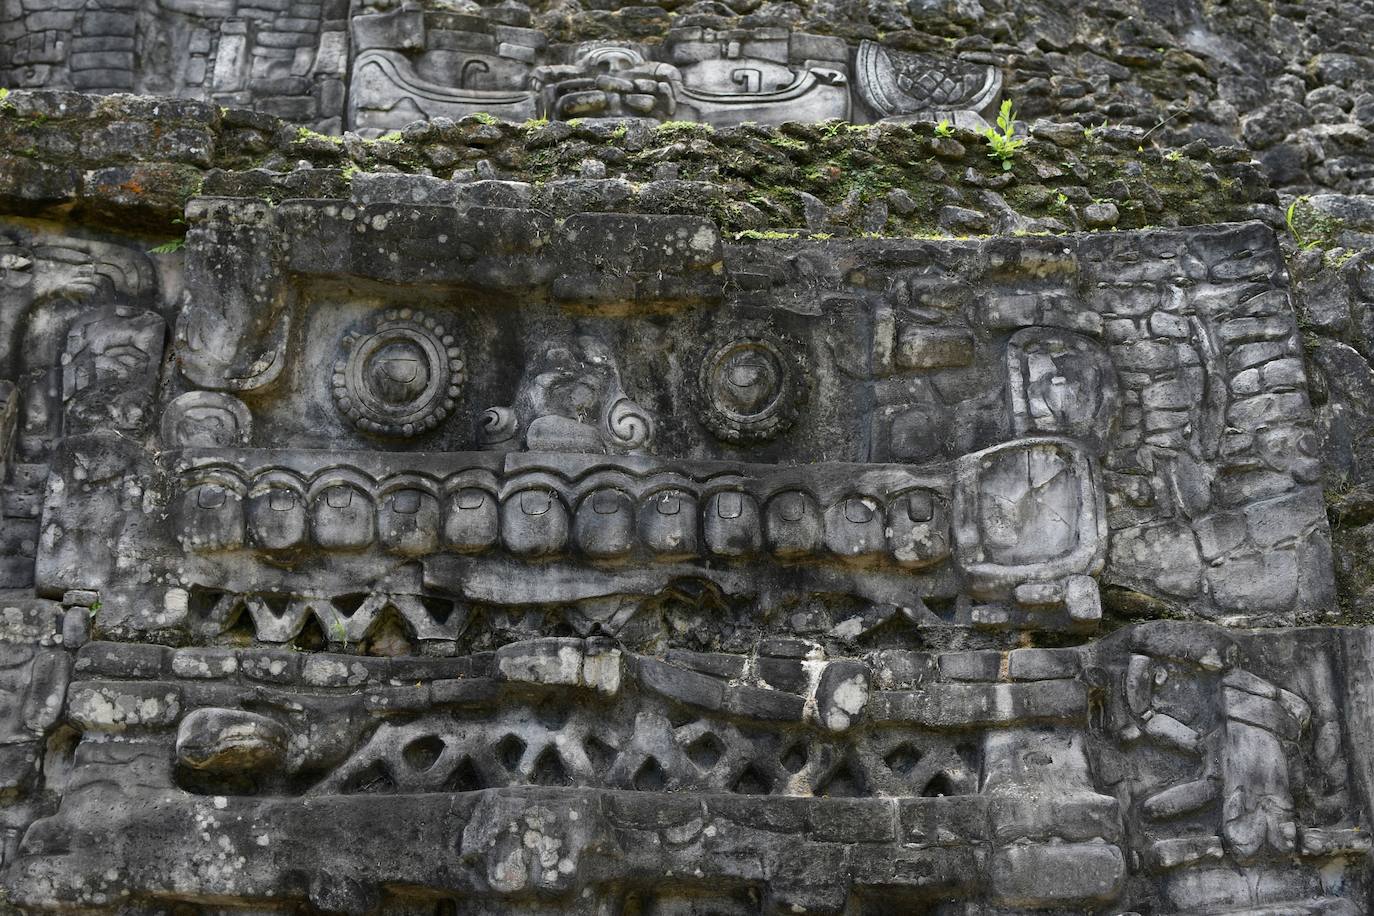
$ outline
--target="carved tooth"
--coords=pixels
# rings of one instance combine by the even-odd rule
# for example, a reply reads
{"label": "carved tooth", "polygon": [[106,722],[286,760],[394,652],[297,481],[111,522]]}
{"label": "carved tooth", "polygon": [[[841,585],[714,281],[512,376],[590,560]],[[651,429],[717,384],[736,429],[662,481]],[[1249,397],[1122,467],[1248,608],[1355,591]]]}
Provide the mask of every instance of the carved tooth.
{"label": "carved tooth", "polygon": [[431,494],[418,488],[412,487],[393,491],[383,498],[378,517],[378,527],[382,545],[391,552],[409,556],[421,556],[438,550],[439,528],[439,508],[437,499]]}
{"label": "carved tooth", "polygon": [[947,508],[943,501],[938,500],[929,491],[915,490],[900,495],[888,506],[886,532],[891,555],[896,562],[908,568],[921,568],[943,562],[949,555],[949,529]]}
{"label": "carved tooth", "polygon": [[757,501],[752,495],[739,491],[718,491],[710,497],[704,510],[703,533],[707,547],[713,553],[723,556],[740,557],[754,554],[760,549],[762,537],[760,513]]}
{"label": "carved tooth", "polygon": [[785,558],[811,556],[818,551],[822,542],[822,521],[819,507],[812,495],[799,491],[788,491],[776,495],[768,502],[765,520],[768,547],[774,555]]}
{"label": "carved tooth", "polygon": [[883,520],[876,501],[866,496],[852,495],[827,508],[825,515],[824,541],[829,551],[838,556],[855,560],[874,557],[884,551],[885,545]]}
{"label": "carved tooth", "polygon": [[499,532],[498,509],[495,495],[481,488],[467,487],[450,494],[446,502],[443,532],[444,543],[449,549],[462,553],[474,553],[486,550],[496,543]]}
{"label": "carved tooth", "polygon": [[594,491],[585,497],[578,507],[574,523],[576,541],[583,552],[592,559],[608,559],[628,556],[635,544],[633,501],[627,494],[619,490],[607,488]]}
{"label": "carved tooth", "polygon": [[501,506],[501,536],[505,547],[517,556],[544,556],[562,550],[567,543],[570,525],[568,512],[558,495],[544,488],[530,488],[513,493],[505,499]]}
{"label": "carved tooth", "polygon": [[242,500],[238,493],[223,484],[215,482],[202,482],[188,491],[183,498],[179,516],[180,539],[186,549],[201,552],[236,549],[243,544],[244,518]]}
{"label": "carved tooth", "polygon": [[686,558],[698,555],[698,504],[695,496],[687,491],[672,489],[657,492],[648,496],[639,509],[638,524],[639,536],[648,549],[663,558]]}
{"label": "carved tooth", "polygon": [[246,514],[250,534],[253,544],[262,550],[273,551],[295,550],[304,546],[308,540],[308,520],[303,498],[294,490],[279,483],[254,488],[247,501]]}
{"label": "carved tooth", "polygon": [[330,550],[355,550],[371,545],[375,538],[375,511],[371,497],[355,485],[347,483],[338,483],[328,487],[315,497],[311,510],[312,533],[317,546]]}

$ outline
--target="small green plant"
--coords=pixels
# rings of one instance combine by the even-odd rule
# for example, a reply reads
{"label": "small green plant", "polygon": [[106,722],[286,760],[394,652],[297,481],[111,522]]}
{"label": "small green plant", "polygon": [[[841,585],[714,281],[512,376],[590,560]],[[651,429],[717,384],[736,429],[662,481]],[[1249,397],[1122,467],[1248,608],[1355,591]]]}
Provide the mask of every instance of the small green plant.
{"label": "small green plant", "polygon": [[336,642],[340,643],[346,649],[349,643],[346,630],[342,620],[336,619],[330,622],[330,628],[331,634]]}
{"label": "small green plant", "polygon": [[1055,198],[1049,203],[1049,208],[1054,211],[1063,211],[1067,210],[1069,203],[1069,197],[1061,192],[1056,194]]}
{"label": "small green plant", "polygon": [[952,126],[948,119],[941,119],[933,130],[936,136],[944,138],[952,137],[953,133]]}
{"label": "small green plant", "polygon": [[102,606],[102,602],[98,599],[92,603],[88,609],[90,618],[94,620]]}
{"label": "small green plant", "polygon": [[156,254],[170,254],[175,253],[183,249],[186,243],[184,238],[179,238],[153,247],[148,249],[149,253]]}
{"label": "small green plant", "polygon": [[1091,140],[1095,137],[1096,132],[1106,127],[1108,123],[1106,119],[1104,119],[1101,124],[1095,126],[1091,125],[1084,128],[1083,135],[1085,139]]}
{"label": "small green plant", "polygon": [[1001,161],[1003,170],[1009,172],[1012,168],[1012,161],[1018,149],[1026,144],[1026,139],[1017,137],[1015,131],[1015,113],[1013,104],[1009,99],[1003,101],[996,121],[997,127],[985,129],[985,135],[989,148],[988,157]]}
{"label": "small green plant", "polygon": [[1181,150],[1175,149],[1167,153],[1166,153],[1164,158],[1168,161],[1173,162],[1177,162],[1183,160],[1183,154]]}
{"label": "small green plant", "polygon": [[4,108],[9,107],[8,98],[10,94],[10,90],[0,86],[0,108]]}
{"label": "small green plant", "polygon": [[1294,240],[1302,250],[1309,250],[1321,244],[1321,238],[1307,236],[1304,230],[1299,225],[1299,205],[1305,203],[1307,197],[1300,197],[1293,200],[1285,211],[1285,223]]}

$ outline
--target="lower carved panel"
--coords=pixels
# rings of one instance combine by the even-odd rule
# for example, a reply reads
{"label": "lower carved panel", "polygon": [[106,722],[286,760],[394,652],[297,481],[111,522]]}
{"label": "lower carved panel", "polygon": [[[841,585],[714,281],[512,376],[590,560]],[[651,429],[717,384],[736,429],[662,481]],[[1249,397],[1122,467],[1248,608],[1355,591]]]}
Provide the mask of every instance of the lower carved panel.
{"label": "lower carved panel", "polygon": [[1078,648],[932,652],[888,649],[842,658],[796,640],[775,639],[747,655],[676,650],[639,656],[606,639],[541,638],[467,656],[387,658],[274,650],[89,643],[77,651],[64,704],[42,727],[80,740],[47,741],[39,805],[4,869],[8,898],[26,910],[162,911],[170,906],[293,909],[335,913],[647,913],[1004,914],[1028,912],[1357,915],[1369,894],[1368,755],[1374,720],[1364,700],[1374,677],[1374,640],[1358,630],[1228,631],[1208,625],[1161,622],[1130,627]]}

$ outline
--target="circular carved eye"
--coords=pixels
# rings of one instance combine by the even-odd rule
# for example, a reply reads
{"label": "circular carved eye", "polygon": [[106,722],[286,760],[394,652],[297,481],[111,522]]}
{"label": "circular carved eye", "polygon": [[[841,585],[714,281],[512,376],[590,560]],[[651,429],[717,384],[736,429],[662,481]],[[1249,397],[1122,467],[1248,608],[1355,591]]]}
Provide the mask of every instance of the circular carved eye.
{"label": "circular carved eye", "polygon": [[761,441],[774,437],[791,426],[805,397],[805,381],[800,368],[788,357],[782,343],[767,337],[746,337],[732,340],[712,348],[703,359],[699,383],[702,399],[701,419],[718,437],[731,442]]}
{"label": "circular carved eye", "polygon": [[438,321],[404,310],[389,310],[371,333],[349,338],[347,353],[336,362],[333,383],[335,403],[354,425],[369,433],[391,436],[412,436],[434,428],[453,411],[463,378],[463,364],[455,341]]}

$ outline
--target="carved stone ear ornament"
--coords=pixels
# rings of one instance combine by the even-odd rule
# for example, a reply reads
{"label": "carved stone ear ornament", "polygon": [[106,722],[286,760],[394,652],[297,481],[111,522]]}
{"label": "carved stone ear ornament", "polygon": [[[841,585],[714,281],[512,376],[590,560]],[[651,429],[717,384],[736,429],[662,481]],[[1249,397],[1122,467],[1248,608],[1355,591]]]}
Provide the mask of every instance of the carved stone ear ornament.
{"label": "carved stone ear ornament", "polygon": [[797,346],[769,333],[751,333],[713,343],[702,356],[698,385],[701,401],[699,415],[701,422],[719,438],[732,443],[748,443],[765,441],[783,433],[794,424],[809,394],[805,371],[796,356]]}
{"label": "carved stone ear ornament", "polygon": [[370,333],[351,335],[345,342],[347,353],[335,362],[332,387],[335,404],[354,426],[370,434],[407,438],[434,429],[453,411],[464,380],[464,364],[456,340],[438,320],[405,309],[388,310]]}

